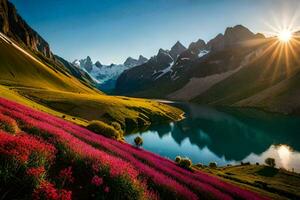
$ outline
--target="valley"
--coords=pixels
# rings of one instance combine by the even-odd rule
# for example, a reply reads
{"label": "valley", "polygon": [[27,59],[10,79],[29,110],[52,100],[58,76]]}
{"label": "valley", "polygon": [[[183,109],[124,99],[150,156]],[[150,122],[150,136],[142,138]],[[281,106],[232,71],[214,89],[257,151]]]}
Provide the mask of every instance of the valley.
{"label": "valley", "polygon": [[[195,16],[201,14],[199,5],[206,7],[211,3],[169,1],[93,1],[38,1],[26,2],[15,0],[0,0],[0,199],[45,200],[109,199],[116,200],[200,200],[232,200],[299,199],[300,152],[298,128],[300,121],[300,92],[299,88],[300,58],[300,34],[299,30],[281,30],[274,35],[261,34],[256,27],[252,30],[243,25],[221,22],[200,26],[214,17],[207,17],[196,21]],[[225,10],[240,4],[228,6],[220,1],[213,5]],[[217,16],[210,8],[201,12],[211,11],[212,16]],[[199,21],[199,25],[190,22]]]}

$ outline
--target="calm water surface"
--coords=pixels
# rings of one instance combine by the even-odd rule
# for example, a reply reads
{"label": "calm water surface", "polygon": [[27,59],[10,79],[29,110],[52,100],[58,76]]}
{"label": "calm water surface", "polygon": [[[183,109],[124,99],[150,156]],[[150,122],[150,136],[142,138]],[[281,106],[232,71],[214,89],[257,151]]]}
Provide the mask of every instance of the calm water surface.
{"label": "calm water surface", "polygon": [[140,135],[144,140],[143,148],[174,160],[177,155],[186,156],[192,159],[193,163],[200,163],[207,164],[210,162],[216,162],[220,165],[233,164],[250,161],[252,163],[263,163],[267,157],[272,157],[276,159],[277,167],[281,167],[300,172],[300,117],[288,116],[266,113],[260,111],[240,109],[226,109],[218,110],[214,108],[192,104],[184,103],[177,103],[172,104],[183,109],[186,113],[186,119],[180,122],[152,127],[147,131],[126,136],[126,140],[133,145],[135,136]]}

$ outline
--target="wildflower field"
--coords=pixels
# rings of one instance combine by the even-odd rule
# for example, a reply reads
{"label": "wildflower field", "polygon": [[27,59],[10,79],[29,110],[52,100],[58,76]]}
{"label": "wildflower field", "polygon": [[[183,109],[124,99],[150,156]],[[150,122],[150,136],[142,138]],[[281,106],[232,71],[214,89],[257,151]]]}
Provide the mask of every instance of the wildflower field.
{"label": "wildflower field", "polygon": [[61,119],[7,100],[0,97],[0,199],[49,199],[54,200],[83,199],[187,199],[191,200],[202,199],[266,199],[257,194],[222,181],[215,177],[199,171],[193,171],[182,168],[172,161],[123,142],[116,141],[94,133],[84,128]]}

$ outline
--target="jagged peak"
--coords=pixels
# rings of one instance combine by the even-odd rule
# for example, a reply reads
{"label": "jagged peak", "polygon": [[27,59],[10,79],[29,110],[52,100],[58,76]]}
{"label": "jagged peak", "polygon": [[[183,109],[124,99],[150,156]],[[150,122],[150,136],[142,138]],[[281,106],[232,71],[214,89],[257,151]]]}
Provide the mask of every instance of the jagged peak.
{"label": "jagged peak", "polygon": [[149,60],[147,58],[142,55],[139,55],[138,61],[139,60]]}
{"label": "jagged peak", "polygon": [[99,68],[103,66],[100,62],[101,61],[97,61],[95,64],[95,66]]}
{"label": "jagged peak", "polygon": [[252,32],[246,27],[242,25],[237,25],[233,27],[230,27],[226,28],[224,36],[225,35],[233,33],[243,33],[254,35],[254,33]]}
{"label": "jagged peak", "polygon": [[160,48],[158,52],[158,54],[169,54],[169,50],[165,50],[161,48]]}
{"label": "jagged peak", "polygon": [[198,51],[202,49],[205,49],[206,47],[206,42],[204,40],[200,39],[199,38],[196,42],[192,42],[189,46],[188,49],[194,51]]}
{"label": "jagged peak", "polygon": [[179,49],[179,48],[187,50],[186,49],[186,47],[179,41],[178,41],[172,46],[171,50],[172,52],[172,49]]}
{"label": "jagged peak", "polygon": [[87,60],[91,60],[91,57],[89,56],[86,57]]}

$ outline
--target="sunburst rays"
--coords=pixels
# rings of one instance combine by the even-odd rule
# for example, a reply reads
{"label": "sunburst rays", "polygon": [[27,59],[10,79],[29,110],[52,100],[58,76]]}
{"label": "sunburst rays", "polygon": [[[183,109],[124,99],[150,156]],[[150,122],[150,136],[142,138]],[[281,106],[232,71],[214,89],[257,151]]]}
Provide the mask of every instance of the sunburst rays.
{"label": "sunburst rays", "polygon": [[276,18],[274,14],[271,20],[274,23],[265,22],[266,27],[270,30],[262,32],[269,37],[266,41],[268,41],[262,46],[263,52],[260,56],[268,59],[262,71],[260,78],[270,77],[268,79],[272,82],[291,76],[295,70],[299,70],[300,66],[300,52],[300,27],[296,24],[300,17],[298,12],[293,15],[294,16],[288,17],[290,15],[281,16],[280,21],[278,17]]}

